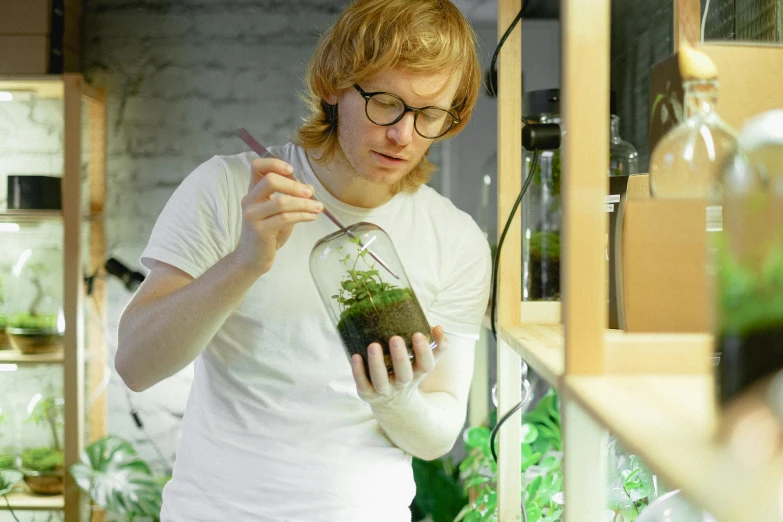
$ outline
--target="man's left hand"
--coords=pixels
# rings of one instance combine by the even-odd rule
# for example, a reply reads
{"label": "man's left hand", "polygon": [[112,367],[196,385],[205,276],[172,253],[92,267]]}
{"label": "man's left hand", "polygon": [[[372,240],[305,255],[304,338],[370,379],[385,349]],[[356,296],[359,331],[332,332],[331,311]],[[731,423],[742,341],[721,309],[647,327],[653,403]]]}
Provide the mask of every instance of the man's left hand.
{"label": "man's left hand", "polygon": [[400,336],[393,336],[389,342],[389,350],[393,367],[393,374],[388,373],[380,344],[374,343],[370,344],[367,351],[368,355],[369,377],[365,371],[361,355],[354,354],[351,359],[352,373],[357,386],[358,396],[372,406],[392,403],[416,390],[424,378],[432,371],[440,357],[448,347],[448,341],[441,327],[437,326],[432,330],[437,346],[432,350],[426,336],[420,333],[414,334],[412,341],[414,356],[413,364],[409,357],[405,342]]}

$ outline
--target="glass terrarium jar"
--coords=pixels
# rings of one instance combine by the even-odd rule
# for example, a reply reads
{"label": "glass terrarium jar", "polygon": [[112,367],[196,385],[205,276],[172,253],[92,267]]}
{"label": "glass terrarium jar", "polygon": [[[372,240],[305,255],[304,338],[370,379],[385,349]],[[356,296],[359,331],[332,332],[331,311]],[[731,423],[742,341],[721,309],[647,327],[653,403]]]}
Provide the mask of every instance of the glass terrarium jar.
{"label": "glass terrarium jar", "polygon": [[13,412],[5,396],[0,396],[0,470],[12,468],[16,468],[16,456],[17,454],[15,442],[16,433]]}
{"label": "glass terrarium jar", "polygon": [[619,116],[612,114],[610,121],[610,176],[632,175],[638,173],[638,152],[634,145],[629,142],[622,139],[619,132],[620,122]]}
{"label": "glass terrarium jar", "polygon": [[22,426],[22,435],[21,470],[24,475],[24,479],[31,491],[37,494],[59,494],[63,493],[64,477],[63,431],[64,419],[64,399],[50,389],[46,391],[34,394],[29,401],[26,408],[26,416]]}
{"label": "glass terrarium jar", "polygon": [[339,334],[349,359],[355,354],[360,354],[368,373],[367,348],[372,343],[379,343],[382,347],[387,371],[392,372],[393,368],[389,353],[388,342],[392,336],[401,336],[406,342],[409,358],[413,359],[412,336],[418,332],[426,336],[433,349],[435,345],[431,329],[418,300],[411,287],[390,237],[379,227],[370,223],[360,222],[323,238],[316,243],[310,255],[310,269],[320,296]]}
{"label": "glass terrarium jar", "polygon": [[727,158],[736,149],[736,136],[730,126],[721,119],[714,109],[718,98],[718,81],[714,79],[683,81],[684,96],[685,120],[670,130],[655,147],[650,158],[650,185],[652,197],[669,199],[678,198],[719,200],[719,194],[715,194],[720,169]]}
{"label": "glass terrarium jar", "polygon": [[8,316],[6,330],[11,346],[21,352],[27,354],[52,353],[62,349],[62,337],[64,330],[63,297],[62,250],[54,248],[24,249],[12,269],[7,302]]}
{"label": "glass terrarium jar", "polygon": [[723,206],[723,232],[715,235],[715,247],[717,278],[717,313],[716,350],[719,356],[716,384],[719,403],[724,407],[755,385],[783,370],[783,110],[775,110],[758,116],[746,123],[738,137],[738,152],[731,157],[722,172]]}
{"label": "glass terrarium jar", "polygon": [[11,271],[10,267],[0,264],[0,351],[9,348],[8,339],[6,332],[7,320],[8,319],[7,308],[8,281]]}

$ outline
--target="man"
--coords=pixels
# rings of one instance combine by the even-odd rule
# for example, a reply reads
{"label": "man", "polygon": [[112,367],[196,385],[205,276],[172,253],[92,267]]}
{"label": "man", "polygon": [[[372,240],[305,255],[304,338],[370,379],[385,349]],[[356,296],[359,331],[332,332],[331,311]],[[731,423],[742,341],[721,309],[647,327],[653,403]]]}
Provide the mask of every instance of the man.
{"label": "man", "polygon": [[[121,317],[116,367],[130,389],[142,391],[195,361],[195,377],[188,401],[173,477],[164,490],[162,521],[273,521],[408,522],[415,490],[410,455],[432,460],[451,450],[462,428],[473,367],[473,350],[488,299],[490,268],[489,246],[473,220],[424,184],[434,167],[424,158],[433,142],[457,134],[467,123],[478,95],[480,76],[473,31],[449,0],[355,0],[320,40],[308,69],[310,116],[298,132],[297,142],[270,149],[279,159],[260,159],[254,153],[212,157],[182,182],[158,219],[142,261],[151,271]],[[367,220],[383,228],[392,239],[439,345],[432,351],[422,334],[388,340],[394,373],[387,373],[379,343],[368,346],[369,375],[359,354],[348,361],[338,335],[318,297],[307,263],[315,241],[337,230],[322,213],[322,204],[308,198],[313,194],[346,224]],[[407,359],[406,342],[414,348],[415,362]]]}

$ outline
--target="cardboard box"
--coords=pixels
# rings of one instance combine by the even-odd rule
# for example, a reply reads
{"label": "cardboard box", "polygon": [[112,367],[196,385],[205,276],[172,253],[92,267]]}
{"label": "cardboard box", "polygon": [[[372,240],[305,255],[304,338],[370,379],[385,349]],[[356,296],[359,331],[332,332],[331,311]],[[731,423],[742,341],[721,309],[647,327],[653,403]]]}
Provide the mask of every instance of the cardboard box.
{"label": "cardboard box", "polygon": [[60,47],[54,47],[47,36],[0,36],[0,74],[6,75],[43,74],[57,74],[65,72],[80,72],[80,60],[79,53],[72,49]]}
{"label": "cardboard box", "polygon": [[[709,42],[698,47],[714,61],[718,69],[719,89],[719,99],[715,110],[728,124],[738,131],[747,119],[762,112],[783,107],[783,90],[781,86],[783,75],[783,46],[734,42]],[[650,123],[648,144],[651,154],[658,141],[677,123],[674,118],[676,103],[682,108],[683,98],[682,80],[679,74],[678,52],[652,67],[650,78]]]}
{"label": "cardboard box", "polygon": [[[649,191],[640,186],[628,189],[628,198],[622,202],[622,273],[623,323],[620,327],[628,332],[644,333],[657,332],[697,333],[710,331],[712,304],[708,292],[707,257],[706,202],[697,200],[666,200],[649,198]],[[644,181],[640,175],[635,181]]]}

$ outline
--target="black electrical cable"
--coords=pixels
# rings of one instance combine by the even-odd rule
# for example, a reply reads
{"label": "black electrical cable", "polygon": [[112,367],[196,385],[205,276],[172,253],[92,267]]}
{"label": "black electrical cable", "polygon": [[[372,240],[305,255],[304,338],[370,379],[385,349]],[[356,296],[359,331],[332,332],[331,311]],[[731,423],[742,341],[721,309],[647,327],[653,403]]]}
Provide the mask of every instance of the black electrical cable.
{"label": "black electrical cable", "polygon": [[490,307],[490,314],[491,330],[496,341],[497,336],[495,316],[496,316],[497,293],[499,264],[502,246],[515,214],[529,185],[533,178],[534,172],[538,162],[538,150],[534,150],[530,171],[510,213],[500,238],[493,262],[492,273],[492,283]]}
{"label": "black electrical cable", "polygon": [[[496,62],[501,48],[517,24],[521,19],[529,4],[529,0],[525,0],[519,12],[506,31],[501,38],[493,54],[491,61],[489,78],[490,88],[490,92],[492,96],[497,96],[497,89],[496,80],[497,76],[496,71]],[[522,120],[527,126],[528,122],[523,115]]]}

